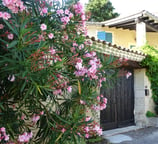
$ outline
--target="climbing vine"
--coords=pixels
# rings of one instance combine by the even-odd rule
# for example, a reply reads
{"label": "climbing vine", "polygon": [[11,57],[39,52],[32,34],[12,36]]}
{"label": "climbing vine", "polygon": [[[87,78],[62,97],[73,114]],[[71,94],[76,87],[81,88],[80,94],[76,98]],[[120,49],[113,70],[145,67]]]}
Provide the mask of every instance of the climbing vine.
{"label": "climbing vine", "polygon": [[142,47],[143,53],[144,51],[147,55],[147,56],[141,63],[142,66],[147,68],[146,73],[146,74],[151,82],[152,96],[153,99],[156,106],[155,107],[156,114],[158,114],[158,73],[157,75],[158,71],[158,51],[155,47],[148,45],[144,45],[146,46]]}

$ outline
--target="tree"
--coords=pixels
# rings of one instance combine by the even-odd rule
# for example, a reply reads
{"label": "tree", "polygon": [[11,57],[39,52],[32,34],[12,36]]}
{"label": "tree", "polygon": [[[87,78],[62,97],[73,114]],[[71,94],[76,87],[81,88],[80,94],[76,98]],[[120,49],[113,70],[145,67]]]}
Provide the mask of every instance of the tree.
{"label": "tree", "polygon": [[101,135],[102,130],[98,124],[89,116],[87,118],[86,111],[88,107],[89,111],[103,110],[106,106],[107,100],[101,95],[97,93],[97,90],[101,85],[106,84],[106,80],[115,73],[114,69],[108,72],[111,68],[109,58],[102,54],[95,52],[92,48],[92,42],[86,39],[85,17],[83,7],[79,2],[72,5],[69,9],[63,5],[62,7],[59,1],[37,0],[17,0],[13,2],[6,0],[0,0],[0,143],[4,144],[7,143],[26,143],[35,144],[33,143],[56,144],[69,143],[73,144],[81,143],[92,136]]}
{"label": "tree", "polygon": [[119,16],[119,14],[114,12],[114,7],[113,7],[111,2],[108,0],[90,0],[88,4],[86,6],[86,12],[90,12],[90,16],[91,15],[89,20],[92,21],[99,21],[97,22],[103,21],[110,20],[108,19],[114,18],[118,16]]}

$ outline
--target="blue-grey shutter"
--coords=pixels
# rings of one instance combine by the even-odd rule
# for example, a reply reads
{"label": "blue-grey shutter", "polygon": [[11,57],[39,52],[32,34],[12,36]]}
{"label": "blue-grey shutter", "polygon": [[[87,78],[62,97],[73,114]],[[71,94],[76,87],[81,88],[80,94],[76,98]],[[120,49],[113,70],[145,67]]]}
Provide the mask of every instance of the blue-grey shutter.
{"label": "blue-grey shutter", "polygon": [[105,31],[101,31],[97,33],[97,38],[100,40],[104,40],[105,42],[106,38],[106,34]]}
{"label": "blue-grey shutter", "polygon": [[106,40],[105,41],[112,43],[112,33],[106,33]]}

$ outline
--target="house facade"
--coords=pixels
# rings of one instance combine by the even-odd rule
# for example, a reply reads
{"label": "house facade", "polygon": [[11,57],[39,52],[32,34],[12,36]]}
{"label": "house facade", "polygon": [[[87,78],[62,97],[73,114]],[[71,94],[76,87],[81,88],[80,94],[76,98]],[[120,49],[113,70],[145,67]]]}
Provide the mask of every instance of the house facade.
{"label": "house facade", "polygon": [[[126,48],[130,48],[134,47],[141,46],[139,43],[140,39],[139,37],[143,38],[145,44],[146,42],[150,45],[156,47],[158,47],[158,17],[157,17],[150,13],[146,11],[141,11],[141,12],[131,15],[124,17],[120,17],[110,20],[103,22],[87,22],[88,35],[91,36],[96,37],[94,38],[99,39],[107,41],[113,44],[115,44]],[[101,36],[104,35],[106,36]]]}
{"label": "house facade", "polygon": [[108,21],[102,22],[87,22],[88,36],[92,39],[97,51],[110,55],[116,56],[116,57],[128,59],[129,63],[128,68],[130,72],[131,70],[132,76],[128,79],[123,77],[119,80],[114,88],[108,92],[105,92],[108,90],[101,90],[105,97],[109,98],[109,104],[105,111],[101,111],[99,116],[101,124],[104,130],[127,126],[131,125],[135,125],[141,127],[154,126],[158,126],[157,121],[146,117],[146,112],[150,111],[154,112],[154,103],[152,99],[152,91],[150,88],[150,82],[146,74],[146,69],[141,67],[139,63],[147,56],[138,49],[142,46],[147,43],[157,48],[158,46],[158,17],[146,11],[141,11],[141,12],[125,17],[119,17]]}

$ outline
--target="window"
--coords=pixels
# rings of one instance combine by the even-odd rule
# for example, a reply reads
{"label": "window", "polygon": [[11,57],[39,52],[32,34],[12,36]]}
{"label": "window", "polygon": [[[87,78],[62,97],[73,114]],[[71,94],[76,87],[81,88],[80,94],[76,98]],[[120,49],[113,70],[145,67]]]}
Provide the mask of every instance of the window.
{"label": "window", "polygon": [[133,45],[130,45],[130,49],[135,48],[137,46]]}
{"label": "window", "polygon": [[101,31],[97,33],[97,38],[100,40],[102,40],[112,43],[112,33],[107,32],[103,31]]}

